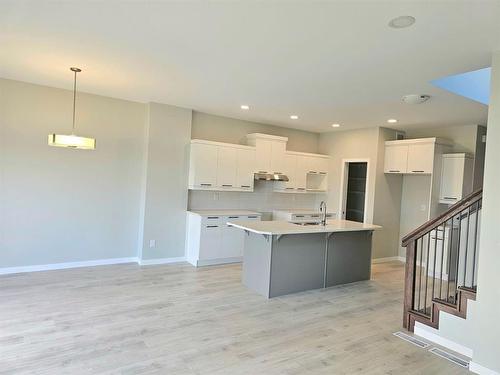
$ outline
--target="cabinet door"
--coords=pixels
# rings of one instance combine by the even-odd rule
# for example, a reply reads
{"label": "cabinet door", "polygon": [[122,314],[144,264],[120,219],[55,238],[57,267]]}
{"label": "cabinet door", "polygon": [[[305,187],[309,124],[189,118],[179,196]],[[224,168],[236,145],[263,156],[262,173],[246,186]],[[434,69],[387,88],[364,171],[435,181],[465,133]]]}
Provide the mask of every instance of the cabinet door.
{"label": "cabinet door", "polygon": [[464,158],[448,157],[443,157],[442,162],[442,167],[440,191],[440,202],[450,204],[454,203],[463,198],[462,197],[464,170]]}
{"label": "cabinet door", "polygon": [[297,156],[296,168],[295,177],[295,187],[297,191],[306,191],[306,178],[308,171],[308,158],[304,156]]}
{"label": "cabinet door", "polygon": [[283,174],[286,167],[285,163],[285,159],[286,143],[282,142],[277,142],[275,141],[271,143],[271,173]]}
{"label": "cabinet door", "polygon": [[407,173],[414,174],[430,174],[433,172],[434,156],[434,143],[423,143],[421,144],[412,144],[408,146],[408,154]]}
{"label": "cabinet door", "polygon": [[259,140],[256,144],[256,159],[255,172],[264,173],[271,173],[271,165],[272,141],[268,140]]}
{"label": "cabinet door", "polygon": [[293,191],[297,187],[296,174],[297,160],[297,156],[288,154],[285,154],[284,161],[285,159],[285,166],[283,174],[284,173],[285,173],[289,179],[289,181],[284,183],[284,189],[287,191]]}
{"label": "cabinet door", "polygon": [[221,188],[232,189],[236,184],[237,158],[237,149],[230,147],[218,147],[217,179],[217,186]]}
{"label": "cabinet door", "polygon": [[328,170],[328,159],[319,157],[309,156],[307,158],[308,169],[308,173],[315,174],[327,174]]}
{"label": "cabinet door", "polygon": [[190,160],[189,183],[190,187],[201,189],[206,188],[208,189],[215,188],[217,181],[217,156],[218,150],[217,146],[202,144],[192,144],[190,152]]}
{"label": "cabinet door", "polygon": [[255,150],[249,149],[237,149],[237,175],[236,188],[243,190],[253,191],[254,185],[254,174],[256,153]]}
{"label": "cabinet door", "polygon": [[408,145],[391,145],[385,147],[384,173],[407,173],[408,149]]}
{"label": "cabinet door", "polygon": [[222,231],[222,244],[221,248],[217,253],[217,258],[225,258],[240,257],[243,255],[244,241],[245,232],[239,229],[232,227],[226,225]]}
{"label": "cabinet door", "polygon": [[326,174],[328,173],[329,165],[329,159],[325,158],[317,158],[317,165],[318,173],[321,174]]}
{"label": "cabinet door", "polygon": [[207,223],[202,226],[201,230],[200,241],[200,250],[199,259],[202,260],[213,259],[220,258],[219,253],[222,246],[222,238],[221,223]]}

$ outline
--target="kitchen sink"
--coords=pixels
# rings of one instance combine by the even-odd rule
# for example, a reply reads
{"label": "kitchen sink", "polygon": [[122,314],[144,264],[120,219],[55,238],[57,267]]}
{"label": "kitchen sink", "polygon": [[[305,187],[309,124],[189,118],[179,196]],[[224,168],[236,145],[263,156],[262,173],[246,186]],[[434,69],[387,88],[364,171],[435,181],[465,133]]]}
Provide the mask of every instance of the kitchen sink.
{"label": "kitchen sink", "polygon": [[303,226],[314,226],[321,225],[321,223],[319,222],[292,222],[292,224]]}

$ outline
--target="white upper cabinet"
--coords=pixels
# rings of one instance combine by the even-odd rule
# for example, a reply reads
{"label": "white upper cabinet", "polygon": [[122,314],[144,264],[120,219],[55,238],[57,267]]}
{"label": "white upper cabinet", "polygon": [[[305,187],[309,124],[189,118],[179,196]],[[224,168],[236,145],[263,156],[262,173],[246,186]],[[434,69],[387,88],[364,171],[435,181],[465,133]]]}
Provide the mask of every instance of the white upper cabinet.
{"label": "white upper cabinet", "polygon": [[445,204],[452,204],[457,202],[472,192],[473,170],[474,159],[470,155],[463,153],[456,154],[442,154],[442,163],[441,178],[439,202]]}
{"label": "white upper cabinet", "polygon": [[233,147],[218,147],[217,166],[217,186],[223,188],[227,189],[231,189],[236,186],[237,168],[237,149]]}
{"label": "white upper cabinet", "polygon": [[226,190],[235,191],[253,191],[254,183],[255,155],[255,148],[247,146],[232,144],[228,144],[202,140],[192,140],[190,152],[189,189],[200,190],[215,190],[222,191]]}
{"label": "white upper cabinet", "polygon": [[408,145],[396,145],[386,145],[385,150],[384,173],[407,173]]}
{"label": "white upper cabinet", "polygon": [[315,174],[327,174],[328,170],[328,161],[329,159],[324,157],[308,156],[307,159],[307,165],[308,173]]}
{"label": "white upper cabinet", "polygon": [[262,140],[257,143],[256,148],[256,159],[255,172],[262,173],[271,173],[271,165],[272,145],[272,141],[268,140]]}
{"label": "white upper cabinet", "polygon": [[192,140],[190,152],[189,189],[198,190],[231,191],[254,191],[254,173],[284,174],[289,178],[288,182],[281,181],[269,182],[277,192],[291,192],[298,193],[326,191],[327,187],[327,175],[329,163],[329,157],[325,155],[286,151],[287,138],[255,133],[247,135],[249,145],[232,144],[202,140]]}
{"label": "white upper cabinet", "polygon": [[284,137],[274,136],[258,133],[247,134],[247,141],[250,146],[254,146],[256,150],[256,161],[255,172],[264,173],[283,173],[283,169],[285,168],[285,159],[286,143],[288,138]]}
{"label": "white upper cabinet", "polygon": [[189,187],[193,189],[214,189],[217,184],[217,171],[218,147],[212,144],[192,143],[190,151]]}
{"label": "white upper cabinet", "polygon": [[419,143],[417,144],[412,144],[408,146],[408,154],[407,173],[412,174],[432,174],[433,170],[434,159],[434,155],[435,143]]}
{"label": "white upper cabinet", "polygon": [[436,138],[424,138],[420,139],[410,139],[385,142],[385,150],[384,173],[407,174],[432,174],[440,171],[440,165],[436,166],[434,162],[437,155],[442,154],[444,149],[448,149],[452,142],[442,139]]}
{"label": "white upper cabinet", "polygon": [[277,141],[279,142],[273,141],[271,149],[271,161],[270,159],[271,164],[270,173],[279,174],[283,174],[286,167],[285,162],[286,142]]}
{"label": "white upper cabinet", "polygon": [[256,152],[255,149],[237,149],[237,169],[236,188],[244,190],[249,190],[253,191],[254,185],[254,172],[256,156]]}
{"label": "white upper cabinet", "polygon": [[299,155],[298,154],[297,158],[295,178],[295,187],[297,191],[301,192],[305,192],[307,186],[306,182],[307,178],[307,174],[309,169],[308,161],[308,157]]}

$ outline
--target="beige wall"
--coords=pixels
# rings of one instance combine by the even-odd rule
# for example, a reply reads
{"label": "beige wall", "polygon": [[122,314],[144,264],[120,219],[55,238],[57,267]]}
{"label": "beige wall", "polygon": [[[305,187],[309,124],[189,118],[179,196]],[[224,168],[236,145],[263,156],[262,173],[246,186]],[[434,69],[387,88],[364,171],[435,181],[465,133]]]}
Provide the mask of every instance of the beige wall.
{"label": "beige wall", "polygon": [[192,125],[192,138],[231,143],[242,144],[246,144],[246,134],[253,133],[263,133],[273,135],[288,137],[287,149],[292,151],[309,152],[315,153],[318,149],[319,134],[315,133],[259,123],[218,116],[194,111]]}
{"label": "beige wall", "polygon": [[0,268],[136,256],[139,221],[139,211],[145,108],[142,104],[82,93],[78,94],[77,113],[77,133],[97,138],[97,149],[93,151],[48,147],[47,142],[48,133],[71,134],[72,108],[72,92],[0,78]]}

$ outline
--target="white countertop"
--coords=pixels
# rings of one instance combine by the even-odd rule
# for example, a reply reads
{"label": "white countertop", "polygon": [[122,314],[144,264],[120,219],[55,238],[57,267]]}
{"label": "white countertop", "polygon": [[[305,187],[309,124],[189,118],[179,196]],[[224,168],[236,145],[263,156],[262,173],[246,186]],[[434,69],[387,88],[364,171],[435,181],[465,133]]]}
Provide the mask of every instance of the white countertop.
{"label": "white countertop", "polygon": [[228,216],[253,215],[251,216],[256,215],[261,216],[260,212],[245,210],[189,210],[188,213],[190,213],[202,216]]}
{"label": "white countertop", "polygon": [[382,228],[381,226],[345,220],[328,220],[326,226],[319,225],[303,226],[294,224],[287,221],[251,221],[227,222],[228,225],[255,233],[269,235],[296,234],[319,233],[358,231],[377,230]]}

